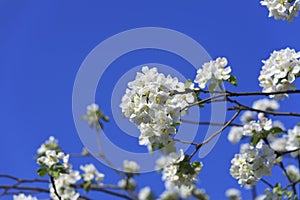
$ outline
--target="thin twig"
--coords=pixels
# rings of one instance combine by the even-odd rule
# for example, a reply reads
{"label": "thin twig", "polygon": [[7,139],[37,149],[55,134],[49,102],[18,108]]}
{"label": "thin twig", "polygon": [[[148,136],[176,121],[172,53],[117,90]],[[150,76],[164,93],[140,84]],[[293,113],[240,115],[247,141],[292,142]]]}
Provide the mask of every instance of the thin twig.
{"label": "thin twig", "polygon": [[274,186],[266,180],[262,178],[260,180],[272,189],[274,188]]}
{"label": "thin twig", "polygon": [[292,185],[291,184],[294,195],[297,195],[298,197],[296,189],[295,184],[293,184],[293,182],[287,172],[287,171],[284,166],[283,162],[281,162],[283,161],[279,162],[279,166],[283,171],[289,181]]}
{"label": "thin twig", "polygon": [[[186,123],[199,125],[203,125],[216,126],[223,126],[227,123],[221,123],[209,122],[205,122],[186,120],[181,119],[181,122]],[[228,125],[231,126],[243,127],[243,125],[239,124],[231,123],[233,124]]]}
{"label": "thin twig", "polygon": [[281,112],[266,110],[255,109],[248,106],[246,106],[242,104],[235,100],[233,100],[229,98],[227,100],[232,103],[236,104],[238,106],[236,106],[232,108],[228,108],[228,110],[247,110],[256,112],[261,113],[259,112],[272,115],[277,116],[293,116],[300,117],[300,113],[288,112]]}
{"label": "thin twig", "polygon": [[208,138],[202,142],[196,145],[196,147],[194,151],[189,155],[189,159],[191,159],[203,145],[208,143],[209,142],[215,137],[218,135],[228,127],[236,118],[239,114],[240,114],[241,110],[237,110],[236,112],[228,122],[221,128],[213,134]]}
{"label": "thin twig", "polygon": [[174,141],[179,142],[185,144],[195,145],[196,147],[197,143],[183,140],[179,139],[173,138]]}

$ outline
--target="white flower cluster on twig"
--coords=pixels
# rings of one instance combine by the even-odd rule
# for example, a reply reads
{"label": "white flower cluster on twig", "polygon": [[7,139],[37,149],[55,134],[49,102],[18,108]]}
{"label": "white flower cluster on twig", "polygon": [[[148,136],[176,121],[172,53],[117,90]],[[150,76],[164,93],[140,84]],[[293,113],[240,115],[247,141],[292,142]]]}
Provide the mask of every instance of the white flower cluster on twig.
{"label": "white flower cluster on twig", "polygon": [[269,17],[273,17],[272,16],[277,20],[285,20],[290,22],[293,21],[293,17],[297,17],[298,16],[298,12],[300,8],[300,1],[298,0],[264,0],[260,2],[261,4],[262,5],[267,7],[269,11]]}
{"label": "white flower cluster on twig", "polygon": [[204,88],[206,87],[208,82],[210,81],[208,88],[213,91],[216,89],[223,80],[228,80],[230,77],[229,73],[231,72],[231,68],[230,67],[226,67],[228,63],[227,59],[225,58],[216,58],[218,59],[207,62],[203,64],[202,68],[198,69],[196,77],[194,81],[196,83],[198,83],[199,87],[203,89]]}
{"label": "white flower cluster on twig", "polygon": [[252,186],[256,184],[258,180],[262,178],[262,176],[270,176],[272,167],[276,157],[275,152],[271,148],[266,145],[259,144],[255,147],[251,146],[241,148],[241,152],[235,155],[231,162],[230,174],[237,179],[239,184],[243,186]]}
{"label": "white flower cluster on twig", "polygon": [[[290,89],[295,90],[295,86],[292,84],[299,75],[300,69],[300,52],[297,52],[293,49],[287,48],[279,51],[274,51],[271,55],[268,60],[263,61],[263,66],[259,76],[260,86],[263,87],[263,92],[273,92],[286,91]],[[283,99],[288,94],[279,94],[275,95],[270,95],[271,98],[279,99]]]}
{"label": "white flower cluster on twig", "polygon": [[139,141],[140,145],[146,145],[151,152],[155,148],[159,148],[171,146],[164,151],[175,151],[172,140],[170,136],[171,135],[176,133],[176,128],[180,123],[180,117],[186,113],[185,109],[189,104],[194,102],[196,97],[191,93],[170,95],[171,91],[183,92],[187,89],[193,89],[193,84],[189,82],[186,84],[179,82],[177,78],[172,78],[169,74],[166,78],[163,74],[157,72],[157,68],[150,69],[147,67],[142,67],[142,73],[138,72],[134,81],[128,83],[128,89],[126,89],[126,94],[123,96],[121,106],[123,114],[126,117],[138,127],[141,133],[139,137]]}

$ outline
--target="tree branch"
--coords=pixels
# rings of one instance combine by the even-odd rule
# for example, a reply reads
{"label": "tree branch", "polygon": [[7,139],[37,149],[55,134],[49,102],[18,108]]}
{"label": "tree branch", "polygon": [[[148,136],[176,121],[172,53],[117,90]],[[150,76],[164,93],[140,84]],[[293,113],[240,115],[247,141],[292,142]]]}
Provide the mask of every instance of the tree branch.
{"label": "tree branch", "polygon": [[208,143],[209,142],[215,137],[218,135],[228,127],[236,118],[240,114],[241,110],[237,110],[236,112],[228,122],[221,128],[219,130],[213,134],[208,138],[202,142],[198,144],[197,144],[195,149],[189,156],[189,161],[192,158],[203,145]]}

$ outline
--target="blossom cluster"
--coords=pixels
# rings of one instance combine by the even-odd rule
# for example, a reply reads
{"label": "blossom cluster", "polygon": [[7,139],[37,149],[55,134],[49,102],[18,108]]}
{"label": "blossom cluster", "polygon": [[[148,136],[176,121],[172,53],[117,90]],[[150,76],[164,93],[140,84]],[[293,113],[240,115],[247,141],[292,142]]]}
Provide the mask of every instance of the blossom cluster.
{"label": "blossom cluster", "polygon": [[47,140],[38,148],[37,152],[38,156],[45,154],[46,151],[49,150],[53,150],[60,151],[60,146],[59,148],[58,141],[52,136],[50,136],[48,140]]}
{"label": "blossom cluster", "polygon": [[[274,51],[271,55],[268,60],[263,61],[263,66],[259,76],[260,86],[263,87],[263,92],[277,92],[286,91],[290,89],[295,89],[293,83],[299,75],[300,69],[300,52],[297,52],[293,49],[288,48],[278,51]],[[275,95],[270,95],[271,98],[282,99],[288,94],[277,94]]]}
{"label": "blossom cluster", "polygon": [[205,190],[197,188],[193,185],[191,186],[187,186],[183,185],[179,187],[170,182],[166,182],[165,184],[166,190],[159,196],[158,200],[172,200],[189,199],[192,197],[196,198],[194,199],[208,200],[209,198],[208,196],[205,192]]}
{"label": "blossom cluster", "polygon": [[234,144],[239,142],[240,141],[242,137],[249,136],[253,136],[253,134],[258,134],[262,136],[262,137],[267,134],[264,134],[269,131],[274,127],[277,126],[275,122],[274,124],[271,119],[266,118],[261,112],[258,116],[259,118],[259,120],[252,120],[248,122],[242,127],[235,127],[237,126],[232,127],[228,135],[228,140]]}
{"label": "blossom cluster", "polygon": [[[46,150],[45,155],[46,156],[40,156],[37,160],[37,162],[39,165],[49,167],[49,168],[55,165],[62,164],[63,164],[64,167],[67,168],[69,167],[68,160],[69,162],[69,155],[66,155],[62,152],[58,152],[54,150]],[[63,163],[60,162],[63,161]]]}
{"label": "blossom cluster", "polygon": [[300,144],[299,140],[300,136],[300,127],[299,125],[295,125],[293,129],[289,129],[287,132],[287,134],[285,134],[281,137],[274,138],[271,144],[270,144],[273,149],[279,152],[291,151],[295,151],[293,152],[291,152],[291,156],[296,157],[300,152],[296,150],[300,148]]}
{"label": "blossom cluster", "polygon": [[[61,199],[68,200],[76,200],[78,199],[80,195],[76,190],[74,187],[74,183],[75,184],[82,179],[84,180],[84,188],[87,192],[88,191],[88,187],[92,184],[96,184],[98,185],[102,183],[104,176],[104,174],[100,173],[95,167],[93,164],[88,164],[84,165],[81,165],[80,168],[83,172],[81,175],[79,171],[70,169],[68,173],[62,174],[57,178],[54,179],[54,182],[56,190]],[[50,190],[50,194],[51,198],[55,200],[59,200],[55,191],[53,184],[49,184]]]}
{"label": "blossom cluster", "polygon": [[260,2],[261,4],[262,5],[267,7],[269,11],[269,17],[273,17],[272,16],[277,20],[286,20],[290,22],[293,21],[293,17],[297,17],[298,16],[298,12],[300,8],[300,1],[298,0],[264,0]]}
{"label": "blossom cluster", "polygon": [[264,176],[271,176],[271,169],[276,158],[275,152],[271,148],[266,145],[263,145],[261,142],[255,146],[245,145],[241,146],[241,152],[235,155],[231,162],[230,174],[236,179],[237,179],[239,184],[243,186],[251,186],[256,184],[258,180],[259,180]]}
{"label": "blossom cluster", "polygon": [[102,120],[107,122],[109,119],[108,117],[104,115],[97,104],[93,103],[93,104],[87,106],[87,113],[82,118],[83,120],[87,120],[89,125],[91,128],[96,127],[96,130],[99,131],[103,128]]}
{"label": "blossom cluster", "polygon": [[128,87],[120,105],[124,116],[126,117],[137,126],[141,133],[139,137],[139,141],[140,145],[146,145],[151,152],[155,148],[160,148],[168,146],[171,148],[165,148],[165,151],[174,151],[171,135],[176,133],[176,126],[180,124],[180,117],[186,113],[186,108],[195,101],[195,96],[191,93],[169,95],[174,91],[183,92],[187,89],[193,89],[194,85],[190,82],[185,83],[179,82],[177,78],[172,78],[169,74],[166,78],[163,74],[157,72],[157,68],[150,69],[146,66],[142,68],[142,73],[138,72],[134,81],[128,83]]}
{"label": "blossom cluster", "polygon": [[123,160],[123,171],[127,174],[126,178],[122,179],[118,182],[118,186],[121,188],[125,188],[133,190],[136,189],[137,185],[133,177],[134,175],[138,175],[140,170],[140,166],[134,161]]}
{"label": "blossom cluster", "polygon": [[[57,140],[52,136],[48,139],[50,140],[45,141],[37,151],[39,155],[37,159],[37,163],[42,166],[38,171],[39,175],[42,176],[49,174],[53,180],[49,186],[51,199],[58,200],[58,199],[71,200],[77,200],[80,195],[73,186],[82,179],[84,182],[84,188],[87,192],[91,184],[101,185],[105,174],[100,173],[93,164],[80,165],[80,169],[84,172],[81,175],[79,171],[72,169],[72,165],[69,162],[69,155],[62,152]],[[21,200],[20,198],[16,200]]]}
{"label": "blossom cluster", "polygon": [[198,69],[196,77],[194,81],[195,83],[199,83],[198,84],[201,89],[205,88],[208,82],[210,81],[208,88],[213,91],[218,87],[223,80],[228,80],[230,77],[229,73],[231,72],[231,68],[230,67],[226,67],[228,63],[227,59],[225,57],[221,58],[220,57],[215,60],[210,61],[203,64],[202,68]]}
{"label": "blossom cluster", "polygon": [[[51,184],[49,185],[50,189],[50,195],[51,199],[56,200],[62,199],[67,200],[76,200],[78,199],[80,195],[80,194],[71,186],[81,179],[81,177],[79,171],[74,170],[70,170],[68,174],[61,174],[58,178],[54,179],[55,188],[55,190],[53,184]],[[59,198],[57,195],[55,191],[56,188],[57,194],[58,192]]]}
{"label": "blossom cluster", "polygon": [[202,163],[198,162],[196,162],[190,163],[190,162],[184,154],[182,149],[180,149],[178,153],[173,152],[168,155],[169,156],[164,156],[157,160],[157,169],[162,171],[162,179],[166,182],[170,182],[170,184],[174,184],[176,186],[180,187],[183,185],[188,186],[192,186],[194,182],[198,181],[197,180],[197,177],[202,167]]}
{"label": "blossom cluster", "polygon": [[84,181],[86,182],[90,182],[90,183],[92,182],[98,184],[99,184],[103,181],[104,175],[105,174],[100,173],[93,164],[87,164],[85,165],[81,165],[80,168],[84,173],[82,175]]}
{"label": "blossom cluster", "polygon": [[[241,117],[240,118],[241,123],[242,121],[243,126],[233,126],[230,130],[229,134],[228,135],[228,139],[231,143],[235,144],[239,142],[243,137],[248,136],[252,136],[254,132],[259,133],[263,131],[268,131],[272,128],[274,127],[278,127],[284,130],[284,128],[282,124],[278,121],[272,121],[271,119],[267,119],[264,115],[264,114],[251,111],[245,111]],[[273,111],[278,110],[280,106],[277,101],[273,100],[265,99],[261,99],[256,101],[252,104],[252,108],[262,112],[265,111]],[[256,120],[256,116],[258,116],[258,120]]]}

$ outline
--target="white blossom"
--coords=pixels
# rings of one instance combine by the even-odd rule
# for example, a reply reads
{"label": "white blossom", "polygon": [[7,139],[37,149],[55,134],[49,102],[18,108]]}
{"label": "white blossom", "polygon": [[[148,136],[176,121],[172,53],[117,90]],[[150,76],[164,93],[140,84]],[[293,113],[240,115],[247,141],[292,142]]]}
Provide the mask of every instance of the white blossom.
{"label": "white blossom", "polygon": [[53,136],[50,136],[48,140],[47,140],[39,147],[37,151],[38,155],[42,155],[43,154],[48,150],[54,150],[59,149],[58,142]]}
{"label": "white blossom", "polygon": [[130,179],[122,179],[119,181],[118,182],[118,186],[121,188],[127,188],[133,190],[137,187],[135,180],[132,178],[128,178]]}
{"label": "white blossom", "polygon": [[84,181],[90,182],[94,180],[99,184],[100,183],[101,183],[104,177],[104,174],[100,173],[95,167],[93,164],[85,164],[87,165],[82,165],[81,164],[80,169],[84,171],[84,173],[82,174]]}
{"label": "white blossom", "polygon": [[294,0],[296,1],[292,2],[288,0],[264,0],[260,2],[261,4],[262,5],[267,7],[269,11],[269,17],[273,17],[272,16],[277,20],[281,19],[282,20],[286,20],[290,22],[293,21],[293,17],[297,17],[298,16],[298,12],[300,8],[299,0]]}
{"label": "white blossom", "polygon": [[[78,199],[80,195],[72,186],[74,184],[81,179],[81,177],[79,171],[72,170],[68,173],[70,174],[61,174],[58,178],[54,180],[56,189],[61,199],[66,200],[76,200]],[[50,184],[50,197],[54,200],[59,200],[59,199],[55,193],[54,189],[52,184]]]}
{"label": "white blossom", "polygon": [[[164,156],[157,160],[157,168],[159,168],[162,172],[162,180],[171,183],[176,186],[180,186],[179,187],[183,185],[187,186],[191,186],[193,183],[197,181],[197,177],[201,169],[202,165],[202,163],[193,163],[196,165],[191,165],[188,161],[184,161],[185,156],[182,149],[180,149],[179,153],[171,153],[167,156]],[[190,170],[191,171],[183,171],[182,168],[183,164],[186,168],[189,164]]]}
{"label": "white blossom", "polygon": [[140,167],[136,162],[132,161],[124,160],[123,163],[124,167],[124,171],[127,173],[131,173],[131,174],[135,173],[138,174],[140,169]]}
{"label": "white blossom", "polygon": [[256,198],[255,200],[280,200],[283,198],[277,194],[270,191],[270,189],[266,189],[264,192],[264,195],[262,195],[258,198],[260,199]]}
{"label": "white blossom", "polygon": [[235,144],[239,142],[243,136],[243,127],[239,127],[233,126],[230,130],[230,131],[228,135],[228,139],[231,143]]}
{"label": "white blossom", "polygon": [[[299,140],[300,134],[300,126],[296,125],[292,130],[288,130],[288,134],[284,136],[286,140],[286,150],[288,151],[292,151],[297,149],[300,148],[300,144]],[[299,154],[299,151],[296,151],[291,153],[291,155],[295,157],[296,156]]]}
{"label": "white blossom", "polygon": [[87,120],[89,125],[91,128],[96,127],[97,130],[100,130],[101,128],[101,126],[99,122],[101,116],[99,115],[101,115],[101,111],[99,110],[99,106],[97,104],[93,103],[93,104],[87,106],[87,111],[86,115],[83,116],[82,119]]}
{"label": "white blossom", "polygon": [[42,156],[37,159],[37,163],[42,166],[45,166],[50,167],[56,164],[61,163],[61,161],[62,161],[66,169],[67,168],[69,167],[68,161],[69,159],[69,155],[66,155],[62,152],[57,152],[54,150],[48,150],[45,152],[45,156]]}
{"label": "white blossom", "polygon": [[248,123],[246,123],[243,127],[243,135],[246,136],[252,136],[254,132],[255,133],[259,133],[263,131],[269,131],[273,126],[272,120],[265,117],[263,113],[259,113],[258,116],[258,120],[257,121],[253,120]]}
{"label": "white blossom", "polygon": [[254,102],[252,106],[252,108],[259,110],[270,110],[275,111],[273,110],[278,110],[279,108],[280,107],[278,102],[274,100],[270,100],[265,98],[266,99],[261,99]]}
{"label": "white blossom", "polygon": [[256,184],[259,179],[263,176],[267,176],[271,175],[271,169],[276,158],[274,151],[266,145],[259,144],[255,147],[249,145],[248,148],[244,148],[240,154],[236,154],[232,160],[231,163],[230,173],[233,177],[237,179],[239,184],[243,186],[251,186]]}
{"label": "white blossom", "polygon": [[241,199],[241,194],[240,190],[238,190],[234,188],[229,188],[231,189],[227,189],[225,193],[226,197],[230,199],[231,200],[241,200],[242,198]]}
{"label": "white blossom", "polygon": [[246,124],[253,120],[254,120],[255,114],[255,112],[249,111],[245,111],[240,118],[240,121],[244,124]]}
{"label": "white blossom", "polygon": [[150,187],[146,187],[142,188],[139,192],[138,197],[139,200],[150,200],[154,199],[153,196],[152,192],[151,191]]}
{"label": "white blossom", "polygon": [[282,152],[286,151],[286,139],[284,138],[277,138],[271,142],[270,145],[272,149],[278,152]]}
{"label": "white blossom", "polygon": [[180,198],[178,194],[173,191],[169,191],[167,190],[163,192],[158,199],[159,200],[179,200]]}
{"label": "white blossom", "polygon": [[30,195],[26,196],[25,194],[21,193],[17,195],[13,195],[13,200],[37,200],[37,198]]}
{"label": "white blossom", "polygon": [[[298,53],[293,49],[286,48],[279,51],[274,51],[271,55],[269,59],[265,61],[262,61],[264,64],[260,73],[259,79],[261,88],[263,86],[263,92],[271,92],[286,91],[290,89],[294,90],[295,86],[292,84],[299,75],[300,67],[300,63],[299,59],[300,57],[300,53]],[[270,95],[271,98],[279,99],[283,99],[288,94],[279,94],[275,95]]]}
{"label": "white blossom", "polygon": [[220,57],[215,60],[210,61],[203,64],[202,68],[198,69],[196,77],[194,81],[196,83],[198,83],[199,87],[203,89],[204,88],[205,88],[208,82],[211,81],[211,85],[216,84],[216,86],[224,80],[226,80],[230,78],[229,72],[230,73],[231,72],[231,68],[230,67],[224,68],[227,66],[228,62],[226,58],[225,57],[221,58]]}
{"label": "white blossom", "polygon": [[[134,81],[128,83],[128,87],[120,105],[123,115],[126,117],[137,126],[141,133],[139,137],[139,141],[140,145],[146,145],[151,152],[155,148],[162,148],[173,141],[171,137],[172,134],[177,134],[176,126],[180,124],[180,117],[184,115],[188,106],[195,101],[194,94],[190,93],[182,94],[170,94],[175,91],[180,92],[184,92],[188,89],[192,90],[195,86],[190,82],[185,83],[179,82],[177,78],[172,78],[169,74],[166,78],[163,74],[157,72],[157,68],[150,69],[146,66],[142,68],[142,73],[138,72]],[[173,149],[169,147],[167,150]]]}
{"label": "white blossom", "polygon": [[294,165],[289,165],[286,167],[286,171],[290,179],[295,182],[299,180],[300,179],[300,175],[299,168]]}

